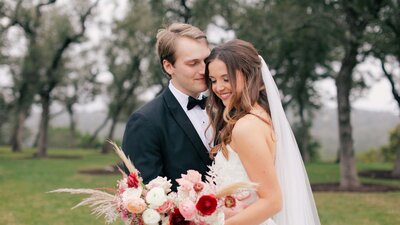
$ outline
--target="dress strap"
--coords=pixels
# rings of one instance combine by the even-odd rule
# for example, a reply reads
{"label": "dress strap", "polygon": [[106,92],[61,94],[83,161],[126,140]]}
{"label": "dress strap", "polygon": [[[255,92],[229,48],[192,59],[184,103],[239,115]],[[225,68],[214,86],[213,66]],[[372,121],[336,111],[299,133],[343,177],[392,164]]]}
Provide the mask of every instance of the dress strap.
{"label": "dress strap", "polygon": [[271,125],[271,121],[264,118],[259,115],[255,114],[251,112],[248,113],[254,116],[255,116],[264,122],[270,125]]}

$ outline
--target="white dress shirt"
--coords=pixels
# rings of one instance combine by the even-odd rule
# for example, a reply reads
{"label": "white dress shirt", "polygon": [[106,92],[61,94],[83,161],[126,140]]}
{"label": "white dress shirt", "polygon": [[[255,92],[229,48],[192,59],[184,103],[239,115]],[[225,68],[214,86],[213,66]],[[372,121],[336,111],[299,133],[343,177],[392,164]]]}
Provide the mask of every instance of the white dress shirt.
{"label": "white dress shirt", "polygon": [[[211,126],[208,130],[207,127],[209,123],[209,119],[205,109],[203,110],[200,106],[196,105],[193,109],[187,111],[187,107],[188,101],[189,96],[180,91],[176,88],[174,86],[170,80],[169,87],[169,88],[179,103],[193,125],[195,129],[202,141],[207,150],[211,150],[209,144],[212,139],[212,130]],[[207,132],[205,134],[206,128]]]}

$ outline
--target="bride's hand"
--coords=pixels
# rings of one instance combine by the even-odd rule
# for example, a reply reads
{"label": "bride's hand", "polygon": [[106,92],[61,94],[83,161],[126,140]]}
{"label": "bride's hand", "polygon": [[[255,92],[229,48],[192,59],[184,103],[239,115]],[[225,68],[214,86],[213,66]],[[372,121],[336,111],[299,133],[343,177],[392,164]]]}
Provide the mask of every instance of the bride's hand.
{"label": "bride's hand", "polygon": [[224,208],[225,220],[233,216],[249,206],[249,204],[242,201],[236,201],[236,206],[231,208]]}

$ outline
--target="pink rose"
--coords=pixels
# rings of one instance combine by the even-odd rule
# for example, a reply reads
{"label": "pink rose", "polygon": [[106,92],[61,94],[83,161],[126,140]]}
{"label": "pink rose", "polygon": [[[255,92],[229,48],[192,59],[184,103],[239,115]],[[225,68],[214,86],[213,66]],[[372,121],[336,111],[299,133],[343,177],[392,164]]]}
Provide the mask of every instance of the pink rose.
{"label": "pink rose", "polygon": [[125,209],[121,211],[120,214],[120,218],[125,221],[125,219],[126,221],[129,217],[128,218],[129,214],[128,210],[125,210]]}
{"label": "pink rose", "polygon": [[195,224],[198,225],[210,225],[210,224],[204,221],[199,221]]}
{"label": "pink rose", "polygon": [[174,204],[172,200],[169,199],[167,200],[160,206],[156,209],[157,212],[162,213],[166,213],[171,209],[173,208]]}
{"label": "pink rose", "polygon": [[186,175],[182,174],[182,178],[184,178],[184,179],[189,181],[194,184],[200,182],[201,182],[201,174],[198,172],[194,170],[188,170]]}
{"label": "pink rose", "polygon": [[184,191],[188,191],[192,190],[193,186],[193,185],[194,184],[189,181],[183,178],[178,178],[180,179],[176,179],[176,180],[179,185],[179,189],[183,190]]}
{"label": "pink rose", "polygon": [[179,210],[181,214],[185,219],[186,220],[192,220],[196,213],[196,208],[193,202],[189,200],[184,200],[179,206]]}

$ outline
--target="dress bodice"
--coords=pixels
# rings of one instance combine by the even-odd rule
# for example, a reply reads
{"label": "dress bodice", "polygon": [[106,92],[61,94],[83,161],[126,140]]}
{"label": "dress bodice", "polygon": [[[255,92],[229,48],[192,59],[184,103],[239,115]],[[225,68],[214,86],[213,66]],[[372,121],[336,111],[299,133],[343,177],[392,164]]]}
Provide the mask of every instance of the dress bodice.
{"label": "dress bodice", "polygon": [[216,181],[219,188],[221,188],[233,183],[245,181],[246,182],[250,181],[248,177],[247,173],[240,159],[238,154],[227,144],[227,148],[229,156],[228,159],[225,158],[221,151],[218,152],[214,160],[215,168],[218,174]]}
{"label": "dress bodice", "polygon": [[[225,187],[233,183],[240,182],[251,182],[244,167],[240,159],[238,154],[227,144],[227,148],[229,156],[228,159],[225,158],[221,151],[218,152],[214,159],[213,169],[217,176],[216,177],[215,181],[218,189]],[[245,201],[250,204],[257,200],[257,195],[255,191],[251,191],[249,199],[248,197]],[[272,219],[268,219],[268,220],[259,225],[277,225]]]}

